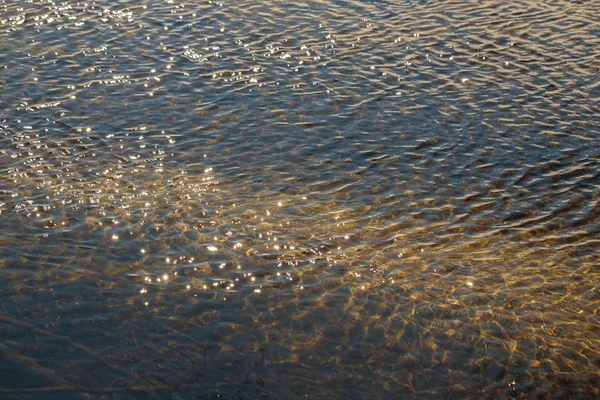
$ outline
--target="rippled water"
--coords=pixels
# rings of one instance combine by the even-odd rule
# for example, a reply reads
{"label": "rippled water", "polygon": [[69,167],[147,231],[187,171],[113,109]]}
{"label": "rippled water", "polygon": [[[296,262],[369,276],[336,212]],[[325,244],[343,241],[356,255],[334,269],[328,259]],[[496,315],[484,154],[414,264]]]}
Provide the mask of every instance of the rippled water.
{"label": "rippled water", "polygon": [[0,398],[192,399],[197,398],[592,398],[600,395],[600,13],[594,1],[330,1],[106,1],[3,1],[0,7]]}

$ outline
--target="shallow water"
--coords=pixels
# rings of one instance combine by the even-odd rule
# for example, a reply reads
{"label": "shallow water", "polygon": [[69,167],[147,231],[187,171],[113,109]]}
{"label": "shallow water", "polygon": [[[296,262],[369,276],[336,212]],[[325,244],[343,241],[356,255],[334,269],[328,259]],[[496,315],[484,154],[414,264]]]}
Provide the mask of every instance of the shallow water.
{"label": "shallow water", "polygon": [[360,1],[306,2],[257,1],[215,2],[145,0],[110,2],[0,1],[0,294],[0,398],[192,399],[197,398],[592,398],[600,395],[600,35],[598,6],[591,1],[495,2]]}

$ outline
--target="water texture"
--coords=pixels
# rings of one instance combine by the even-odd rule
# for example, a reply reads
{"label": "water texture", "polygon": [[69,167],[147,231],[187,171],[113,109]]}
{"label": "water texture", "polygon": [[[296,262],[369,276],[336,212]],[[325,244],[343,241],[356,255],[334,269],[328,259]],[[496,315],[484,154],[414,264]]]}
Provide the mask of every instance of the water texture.
{"label": "water texture", "polygon": [[0,398],[15,399],[271,399],[592,398],[600,396],[600,13],[595,1],[227,1],[0,1]]}

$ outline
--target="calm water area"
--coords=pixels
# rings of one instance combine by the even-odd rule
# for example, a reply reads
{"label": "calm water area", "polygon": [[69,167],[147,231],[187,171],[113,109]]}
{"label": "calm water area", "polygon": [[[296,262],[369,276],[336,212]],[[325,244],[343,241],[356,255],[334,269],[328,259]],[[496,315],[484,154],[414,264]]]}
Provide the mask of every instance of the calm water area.
{"label": "calm water area", "polygon": [[98,0],[94,1],[0,0],[0,399],[592,399],[600,397],[600,5],[597,1],[255,0]]}

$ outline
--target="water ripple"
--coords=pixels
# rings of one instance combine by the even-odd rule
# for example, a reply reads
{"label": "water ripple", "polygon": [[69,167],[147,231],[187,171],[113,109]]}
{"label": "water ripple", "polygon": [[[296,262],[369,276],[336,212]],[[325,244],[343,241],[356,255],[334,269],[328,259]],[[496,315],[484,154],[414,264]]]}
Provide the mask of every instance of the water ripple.
{"label": "water ripple", "polygon": [[84,393],[93,397],[315,397],[542,397],[550,395],[586,398],[598,396],[600,348],[590,337],[600,327],[597,284],[600,185],[598,11],[593,2],[401,2],[397,1],[203,2],[169,0],[164,2],[0,3],[0,109],[0,286],[5,299],[0,311],[3,363],[9,378],[0,378],[0,394],[19,397]]}

